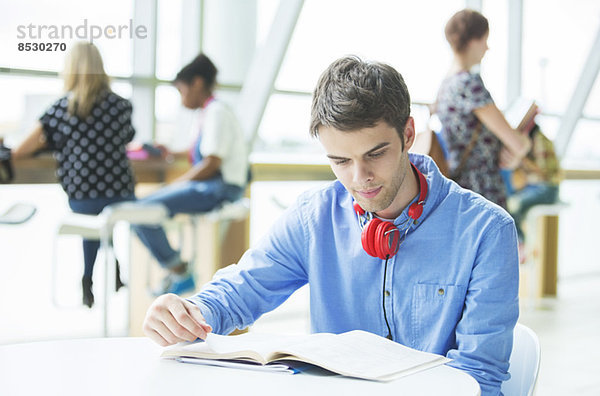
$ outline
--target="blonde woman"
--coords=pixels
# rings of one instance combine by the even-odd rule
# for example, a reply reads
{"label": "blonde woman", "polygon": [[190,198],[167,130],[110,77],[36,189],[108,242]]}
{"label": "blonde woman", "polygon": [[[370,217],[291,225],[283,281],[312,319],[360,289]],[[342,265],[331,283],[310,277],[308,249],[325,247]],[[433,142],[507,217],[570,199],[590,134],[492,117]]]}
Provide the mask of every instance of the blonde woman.
{"label": "blonde woman", "polygon": [[[13,153],[15,159],[31,156],[41,150],[48,149],[54,152],[57,163],[57,176],[69,199],[69,206],[75,213],[98,214],[108,204],[134,199],[134,176],[126,154],[126,144],[131,141],[135,133],[131,123],[132,106],[130,102],[111,91],[108,77],[104,70],[102,58],[97,48],[88,42],[79,42],[74,45],[67,57],[63,74],[65,95],[47,109],[31,132]],[[83,304],[91,308],[94,302],[92,287],[93,268],[100,242],[83,239],[84,271],[82,279]],[[116,289],[122,286],[118,275]]]}

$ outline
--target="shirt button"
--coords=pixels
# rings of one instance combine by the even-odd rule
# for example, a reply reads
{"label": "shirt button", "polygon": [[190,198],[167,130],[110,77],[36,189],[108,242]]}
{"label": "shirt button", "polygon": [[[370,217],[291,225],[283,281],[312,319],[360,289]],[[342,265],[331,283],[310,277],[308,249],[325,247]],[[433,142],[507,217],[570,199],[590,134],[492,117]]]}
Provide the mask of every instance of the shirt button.
{"label": "shirt button", "polygon": [[441,296],[444,295],[445,292],[443,288],[439,288],[437,292],[439,293],[437,294]]}
{"label": "shirt button", "polygon": [[390,292],[387,290],[385,290],[384,294],[387,298],[388,297],[390,296]]}

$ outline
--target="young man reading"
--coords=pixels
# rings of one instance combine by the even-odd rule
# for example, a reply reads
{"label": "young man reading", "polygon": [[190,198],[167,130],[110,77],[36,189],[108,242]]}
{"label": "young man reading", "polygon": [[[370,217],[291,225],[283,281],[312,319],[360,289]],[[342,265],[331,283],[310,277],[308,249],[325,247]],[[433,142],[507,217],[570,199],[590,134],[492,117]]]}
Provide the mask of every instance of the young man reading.
{"label": "young man reading", "polygon": [[218,272],[213,280],[188,301],[171,294],[159,297],[148,311],[144,326],[147,335],[162,346],[203,337],[212,331],[223,335],[250,325],[264,313],[277,307],[302,285],[310,283],[311,331],[339,333],[359,329],[378,334],[413,348],[444,355],[454,360],[448,364],[468,372],[479,382],[484,395],[499,394],[502,381],[508,379],[508,362],[512,346],[512,331],[518,317],[518,273],[517,240],[514,222],[502,208],[444,178],[430,158],[407,153],[415,138],[414,121],[410,116],[410,97],[401,75],[388,65],[346,57],[334,62],[322,75],[314,93],[311,116],[311,134],[319,139],[325,150],[337,179],[326,187],[304,193],[255,247],[247,252],[238,263]]}

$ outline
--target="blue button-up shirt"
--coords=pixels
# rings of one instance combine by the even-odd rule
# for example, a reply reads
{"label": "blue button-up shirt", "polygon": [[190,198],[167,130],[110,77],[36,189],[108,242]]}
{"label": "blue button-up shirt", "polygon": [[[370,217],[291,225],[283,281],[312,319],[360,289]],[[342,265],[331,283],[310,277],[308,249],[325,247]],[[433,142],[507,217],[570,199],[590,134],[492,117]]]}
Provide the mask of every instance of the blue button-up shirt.
{"label": "blue button-up shirt", "polygon": [[[384,316],[383,300],[393,340],[410,347],[447,356],[454,360],[448,364],[471,374],[479,383],[485,396],[499,394],[501,382],[507,379],[508,362],[512,346],[512,331],[518,317],[518,273],[517,238],[513,220],[503,209],[444,177],[428,157],[410,154],[410,159],[426,177],[429,188],[421,217],[410,228],[396,255],[389,259],[386,278],[383,286],[385,261],[368,255],[362,248],[359,221],[353,209],[351,196],[339,181],[301,195],[254,248],[246,252],[238,264],[220,270],[209,284],[190,300],[196,303],[215,332],[223,334],[250,325],[264,313],[276,308],[296,290],[308,282],[310,286],[311,331],[339,333],[359,329],[386,336],[388,332]],[[409,220],[406,208],[393,222],[400,227]]]}

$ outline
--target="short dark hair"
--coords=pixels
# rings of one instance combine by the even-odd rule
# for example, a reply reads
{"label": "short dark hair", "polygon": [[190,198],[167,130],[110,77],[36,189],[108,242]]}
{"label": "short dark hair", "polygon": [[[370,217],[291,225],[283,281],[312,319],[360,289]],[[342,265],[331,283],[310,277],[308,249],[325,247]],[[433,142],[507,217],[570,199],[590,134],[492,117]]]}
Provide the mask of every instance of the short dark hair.
{"label": "short dark hair", "polygon": [[390,66],[384,63],[363,61],[358,56],[346,56],[335,61],[323,72],[319,79],[313,95],[311,113],[310,133],[314,137],[318,136],[320,126],[330,126],[342,131],[351,131],[359,129],[373,127],[382,120],[396,129],[403,142],[404,130],[410,114],[410,96],[405,83],[400,73]]}
{"label": "short dark hair", "polygon": [[489,24],[487,19],[479,12],[469,9],[463,9],[452,16],[448,21],[445,28],[445,36],[452,49],[457,53],[462,53],[466,48],[469,42],[474,39],[479,39],[489,32]]}
{"label": "short dark hair", "polygon": [[204,54],[200,53],[194,60],[182,68],[177,74],[172,83],[182,82],[188,85],[192,84],[194,78],[199,77],[203,78],[208,88],[212,89],[215,83],[218,70],[211,60]]}

